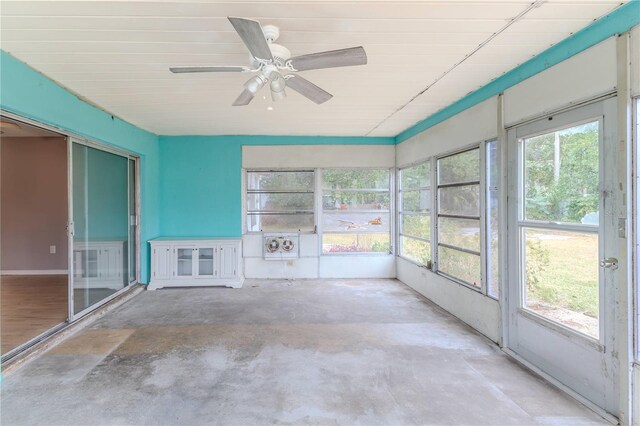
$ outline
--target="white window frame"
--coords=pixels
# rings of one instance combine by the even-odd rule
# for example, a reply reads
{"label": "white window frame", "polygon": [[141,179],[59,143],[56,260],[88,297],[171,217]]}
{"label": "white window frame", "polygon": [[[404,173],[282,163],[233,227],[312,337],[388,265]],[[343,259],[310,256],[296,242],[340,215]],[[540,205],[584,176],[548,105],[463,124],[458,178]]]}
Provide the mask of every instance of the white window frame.
{"label": "white window frame", "polygon": [[[313,234],[317,233],[318,226],[317,201],[316,192],[318,176],[318,170],[311,168],[251,168],[249,169],[243,169],[243,195],[242,199],[243,213],[243,229],[246,234],[262,234],[272,232],[263,230],[255,231],[250,230],[248,226],[248,217],[253,214],[249,210],[247,202],[247,197],[252,193],[281,193],[285,192],[296,193],[308,193],[312,195],[314,205],[312,209],[303,211],[269,212],[268,214],[300,215],[305,214],[313,214],[313,229],[309,231],[301,231],[297,229],[286,230],[277,232],[286,232],[304,234]],[[249,174],[253,172],[261,173],[274,172],[313,172],[313,178],[312,189],[309,191],[272,191],[250,190],[248,183]]]}
{"label": "white window frame", "polygon": [[[395,198],[395,169],[387,167],[326,167],[316,169],[316,187],[317,223],[319,252],[320,256],[385,256],[394,255],[396,246],[394,243],[396,233],[395,228],[396,205]],[[322,176],[324,170],[387,170],[389,174],[389,188],[388,190],[390,203],[388,212],[389,218],[389,241],[390,247],[389,252],[335,252],[325,253],[323,249],[323,238],[325,234],[380,234],[380,232],[362,232],[336,231],[324,232],[323,218],[325,213],[323,206],[324,184]],[[388,192],[385,190],[356,190],[353,192]],[[349,192],[349,189],[332,190],[328,189],[325,191],[334,191]],[[360,211],[353,210],[352,213],[359,213]],[[364,213],[372,211],[362,211]],[[381,213],[386,211],[380,211]]]}
{"label": "white window frame", "polygon": [[[482,275],[483,279],[482,283],[484,294],[495,300],[499,300],[500,294],[502,275],[502,271],[500,263],[500,252],[502,242],[500,236],[502,231],[501,226],[501,186],[502,182],[501,178],[502,172],[501,145],[498,139],[494,138],[481,143],[481,174],[484,174],[484,184],[481,190],[481,212],[484,216],[483,225],[484,231],[481,230],[481,238],[484,237],[484,241],[481,240],[481,246],[484,250],[484,260],[482,264],[483,271]],[[498,215],[497,219],[496,228],[498,232],[497,245],[496,251],[498,255],[498,279],[494,282],[490,273],[492,264],[491,251],[491,234],[490,229],[491,215],[489,214],[490,204],[490,193],[492,189],[490,182],[490,166],[497,167],[498,171],[496,184],[494,189],[496,193],[498,205],[497,211]],[[496,147],[496,164],[490,164],[487,154],[488,148],[493,142]],[[490,293],[490,288],[496,288],[498,294],[494,295]]]}
{"label": "white window frame", "polygon": [[[398,257],[399,257],[418,266],[432,269],[434,255],[432,242],[433,240],[433,227],[434,229],[433,210],[434,187],[433,182],[433,158],[428,158],[416,162],[405,165],[397,169],[396,179],[397,185],[396,200],[397,212],[396,216],[397,230],[397,242],[396,244]],[[431,195],[429,202],[429,211],[424,213],[418,212],[404,212],[402,207],[403,205],[403,191],[405,191],[402,187],[402,173],[404,170],[419,166],[424,164],[429,164],[429,186],[413,188],[406,191],[416,191],[429,190]],[[427,216],[431,217],[430,224],[431,222],[429,234],[430,238],[426,239],[408,234],[403,234],[403,223],[402,219],[404,214]],[[427,264],[420,263],[413,259],[407,257],[403,255],[402,242],[402,237],[414,239],[429,244],[430,248],[430,258]]]}
{"label": "white window frame", "polygon": [[[483,248],[484,241],[486,240],[485,233],[485,199],[486,193],[482,190],[485,186],[485,174],[483,171],[486,167],[484,151],[484,141],[453,151],[441,154],[434,158],[435,166],[434,170],[435,180],[433,199],[434,218],[435,225],[434,244],[432,247],[432,257],[434,260],[434,272],[450,280],[482,293],[486,295],[486,280],[485,276],[486,272],[486,261],[485,256],[486,252]],[[480,203],[478,217],[469,217],[470,220],[479,220],[480,240],[480,250],[479,252],[449,245],[440,242],[439,237],[438,220],[440,216],[449,217],[449,215],[441,215],[438,210],[439,204],[439,200],[438,191],[441,187],[438,177],[438,161],[445,158],[471,151],[479,149],[479,180],[460,183],[453,185],[446,184],[446,186],[454,186],[479,185]],[[480,260],[480,286],[476,286],[461,279],[440,270],[439,265],[438,250],[439,246],[479,256]]]}

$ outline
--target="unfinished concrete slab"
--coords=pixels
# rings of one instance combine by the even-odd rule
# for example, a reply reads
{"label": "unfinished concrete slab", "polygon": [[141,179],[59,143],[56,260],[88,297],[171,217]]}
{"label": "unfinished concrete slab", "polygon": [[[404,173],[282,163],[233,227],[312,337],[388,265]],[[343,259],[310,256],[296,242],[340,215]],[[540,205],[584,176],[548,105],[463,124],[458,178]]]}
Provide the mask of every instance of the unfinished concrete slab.
{"label": "unfinished concrete slab", "polygon": [[1,424],[187,425],[325,424],[398,425],[427,424],[506,425],[547,424],[607,424],[603,419],[508,358],[492,343],[397,280],[316,280],[308,281],[247,281],[243,289],[209,288],[146,291],[39,358],[3,379]]}

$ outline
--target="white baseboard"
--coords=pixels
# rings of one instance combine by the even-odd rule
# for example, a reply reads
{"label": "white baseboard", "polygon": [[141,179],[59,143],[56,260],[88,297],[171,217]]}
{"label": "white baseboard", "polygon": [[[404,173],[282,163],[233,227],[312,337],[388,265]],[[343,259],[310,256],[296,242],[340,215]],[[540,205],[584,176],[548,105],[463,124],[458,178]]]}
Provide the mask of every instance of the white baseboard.
{"label": "white baseboard", "polygon": [[64,269],[57,270],[53,269],[49,270],[1,270],[0,275],[68,275],[68,270]]}

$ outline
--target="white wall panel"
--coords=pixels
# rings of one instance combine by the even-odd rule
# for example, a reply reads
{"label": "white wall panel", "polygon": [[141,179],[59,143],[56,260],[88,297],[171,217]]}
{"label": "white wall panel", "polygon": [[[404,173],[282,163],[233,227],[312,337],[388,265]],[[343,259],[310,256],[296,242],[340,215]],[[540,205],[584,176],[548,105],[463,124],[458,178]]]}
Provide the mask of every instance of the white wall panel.
{"label": "white wall panel", "polygon": [[244,258],[245,278],[268,279],[300,279],[304,278],[313,279],[318,278],[318,258],[300,258],[295,260],[279,261],[268,261],[261,258]]}
{"label": "white wall panel", "polygon": [[396,151],[396,163],[398,167],[466,146],[481,141],[497,137],[497,97],[493,97],[446,120],[407,140],[398,145]]}
{"label": "white wall panel", "polygon": [[519,122],[540,116],[558,109],[593,98],[614,90],[616,86],[616,47],[615,38],[610,38],[595,46],[506,90],[504,94],[504,105],[505,125],[510,126]]}
{"label": "white wall panel", "polygon": [[242,146],[242,162],[243,168],[307,168],[322,167],[393,167],[395,162],[395,145],[327,145],[323,146],[313,145],[285,145],[281,146]]}
{"label": "white wall panel", "polygon": [[640,96],[640,26],[637,26],[632,29],[631,34],[631,45],[630,47],[631,51],[631,90],[632,96]]}
{"label": "white wall panel", "polygon": [[356,256],[348,255],[342,256],[324,256],[320,257],[320,278],[396,278],[395,256],[391,255],[376,255],[370,256],[360,255]]}
{"label": "white wall panel", "polygon": [[500,336],[500,310],[498,302],[482,294],[429,271],[403,259],[397,258],[397,275],[398,279],[411,287],[444,309],[457,317],[493,341],[498,343]]}

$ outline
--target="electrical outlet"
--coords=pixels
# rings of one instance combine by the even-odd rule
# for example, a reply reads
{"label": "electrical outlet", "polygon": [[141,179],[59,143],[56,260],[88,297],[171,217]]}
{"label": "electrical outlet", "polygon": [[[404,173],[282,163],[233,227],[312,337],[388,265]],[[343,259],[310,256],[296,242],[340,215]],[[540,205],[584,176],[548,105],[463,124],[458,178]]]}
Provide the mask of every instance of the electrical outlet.
{"label": "electrical outlet", "polygon": [[56,252],[56,246],[54,245],[50,245],[50,254],[55,254]]}

